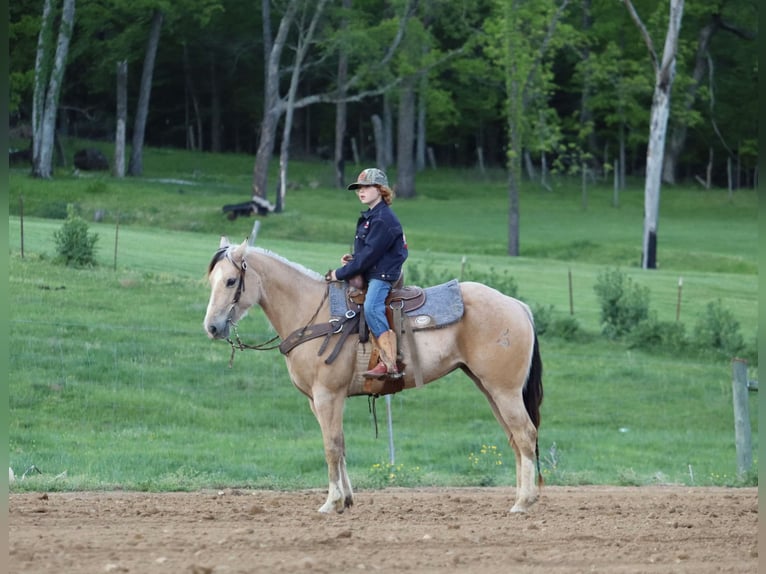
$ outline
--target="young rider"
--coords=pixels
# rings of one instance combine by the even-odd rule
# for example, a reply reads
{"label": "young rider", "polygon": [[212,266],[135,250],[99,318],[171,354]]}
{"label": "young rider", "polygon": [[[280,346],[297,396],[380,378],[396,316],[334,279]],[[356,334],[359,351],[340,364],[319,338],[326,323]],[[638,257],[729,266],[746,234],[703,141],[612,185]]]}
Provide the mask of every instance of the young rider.
{"label": "young rider", "polygon": [[368,283],[364,306],[365,319],[373,336],[373,342],[379,350],[380,360],[374,368],[364,373],[364,377],[375,378],[401,377],[396,364],[397,350],[396,334],[389,328],[385,307],[385,300],[393,285],[400,276],[408,251],[401,223],[390,207],[395,193],[389,188],[386,173],[376,168],[368,168],[361,172],[356,181],[348,186],[348,190],[355,190],[359,199],[368,209],[362,212],[357,222],[353,254],[345,254],[341,259],[342,266],[328,273],[328,279],[344,281],[361,274]]}

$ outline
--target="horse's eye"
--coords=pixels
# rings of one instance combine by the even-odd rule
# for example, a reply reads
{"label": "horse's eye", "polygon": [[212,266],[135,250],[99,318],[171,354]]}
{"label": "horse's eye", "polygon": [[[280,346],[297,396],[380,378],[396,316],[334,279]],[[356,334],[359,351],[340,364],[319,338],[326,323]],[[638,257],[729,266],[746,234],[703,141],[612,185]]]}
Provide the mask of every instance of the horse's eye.
{"label": "horse's eye", "polygon": [[228,280],[227,278],[226,285],[228,287],[233,287],[236,283],[236,278],[229,278]]}

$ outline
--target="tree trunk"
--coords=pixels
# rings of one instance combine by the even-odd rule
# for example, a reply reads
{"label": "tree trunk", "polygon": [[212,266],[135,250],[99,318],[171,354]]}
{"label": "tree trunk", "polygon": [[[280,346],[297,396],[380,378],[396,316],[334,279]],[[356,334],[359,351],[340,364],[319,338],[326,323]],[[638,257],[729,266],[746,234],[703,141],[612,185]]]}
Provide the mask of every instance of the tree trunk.
{"label": "tree trunk", "polygon": [[43,9],[43,20],[38,40],[37,57],[35,68],[35,83],[33,100],[33,162],[32,173],[34,177],[47,179],[51,177],[57,113],[59,99],[73,27],[75,10],[75,0],[64,0],[58,38],[54,58],[51,67],[47,36],[52,32],[53,25],[50,0],[46,0]]}
{"label": "tree trunk", "polygon": [[383,123],[380,117],[376,114],[374,114],[371,119],[373,127],[373,132],[375,149],[376,165],[377,169],[386,170],[385,149],[385,139]]}
{"label": "tree trunk", "polygon": [[[337,80],[340,100],[336,105],[335,138],[334,163],[335,169],[335,182],[337,187],[341,189],[345,187],[345,147],[347,124],[347,104],[345,100],[347,92],[346,86],[348,71],[348,55],[345,47],[341,47],[339,55],[337,74]],[[351,0],[343,0],[342,6],[344,10],[349,10],[351,6]],[[348,21],[344,17],[341,23],[341,30],[347,29]]]}
{"label": "tree trunk", "polygon": [[655,67],[655,85],[651,113],[649,142],[647,152],[645,188],[644,226],[642,248],[642,269],[654,269],[657,265],[658,222],[662,169],[668,118],[670,109],[670,97],[675,74],[675,69],[677,46],[683,12],[684,0],[670,0],[670,14],[661,63],[659,62],[652,46],[651,39],[629,0],[625,0],[631,15],[643,34]]}
{"label": "tree trunk", "polygon": [[139,97],[134,124],[132,140],[132,147],[128,170],[129,176],[141,176],[143,172],[142,157],[146,123],[148,114],[154,67],[164,15],[160,10],[154,10],[144,61],[140,87]]}
{"label": "tree trunk", "polygon": [[[182,51],[183,59],[185,82],[188,97],[191,101],[194,114],[194,122],[196,126],[196,146],[192,140],[192,149],[204,150],[203,139],[203,129],[199,103],[192,78],[191,65],[189,61],[188,50],[188,45],[184,42]],[[186,123],[190,128],[190,121]]]}
{"label": "tree trunk", "polygon": [[[582,50],[584,64],[580,108],[580,122],[581,126],[592,126],[593,122],[593,114],[590,102],[592,91],[592,79],[590,59],[591,59],[589,46],[586,42]],[[582,28],[581,32],[586,38],[590,34],[593,23],[591,12],[591,0],[582,0]],[[587,142],[586,149],[595,159],[598,146],[596,139],[595,130],[591,128],[587,132],[586,138]]]}
{"label": "tree trunk", "polygon": [[45,0],[44,2],[36,53],[33,100],[32,119],[32,163],[34,167],[37,163],[42,145],[42,118],[44,114],[46,89],[49,80],[50,58],[48,46],[51,40],[53,25],[53,16],[51,10],[51,0]]}
{"label": "tree trunk", "polygon": [[394,163],[393,134],[393,114],[389,95],[385,94],[383,98],[383,143],[384,165],[379,168],[384,170]]}
{"label": "tree trunk", "polygon": [[415,78],[405,80],[399,92],[400,96],[398,109],[397,168],[397,178],[396,191],[398,196],[405,198],[411,198],[415,196],[414,138],[416,115],[416,101],[414,85]]}
{"label": "tree trunk", "polygon": [[215,55],[211,54],[210,70],[211,92],[211,121],[210,126],[211,148],[211,152],[221,152],[222,148],[221,143],[221,109],[220,94],[217,80]]}
{"label": "tree trunk", "polygon": [[122,179],[125,175],[126,126],[127,122],[127,75],[128,73],[127,60],[123,60],[117,64],[117,91],[115,146],[114,159],[114,176]]}
{"label": "tree trunk", "polygon": [[416,165],[417,171],[422,171],[426,165],[426,126],[427,114],[426,95],[428,87],[428,79],[427,74],[423,74],[419,83],[420,83],[417,100],[417,126],[416,149]]}
{"label": "tree trunk", "polygon": [[298,44],[293,63],[291,77],[285,109],[285,119],[280,152],[279,187],[275,211],[280,212],[284,209],[284,205],[288,181],[287,176],[290,143],[295,107],[294,107],[303,64],[306,54],[312,43],[314,34],[327,0],[319,0],[316,6],[307,30],[299,29]]}
{"label": "tree trunk", "polygon": [[[280,60],[287,36],[297,9],[297,0],[291,0],[281,20],[277,35],[266,55],[264,98],[264,116],[261,124],[260,137],[254,167],[252,185],[252,195],[267,199],[268,170],[275,146],[277,126],[283,110],[283,106],[279,93],[279,82]],[[269,0],[262,0],[264,36],[270,36],[270,19]],[[265,49],[270,47],[266,44]]]}
{"label": "tree trunk", "polygon": [[[684,105],[684,110],[688,112],[695,102],[697,91],[706,69],[706,56],[711,39],[717,30],[720,20],[714,18],[710,23],[701,30],[699,36],[694,69],[692,75],[692,81],[687,89]],[[687,127],[685,123],[677,123],[672,127],[664,160],[662,181],[666,183],[675,184],[676,180],[677,162],[685,146]]]}

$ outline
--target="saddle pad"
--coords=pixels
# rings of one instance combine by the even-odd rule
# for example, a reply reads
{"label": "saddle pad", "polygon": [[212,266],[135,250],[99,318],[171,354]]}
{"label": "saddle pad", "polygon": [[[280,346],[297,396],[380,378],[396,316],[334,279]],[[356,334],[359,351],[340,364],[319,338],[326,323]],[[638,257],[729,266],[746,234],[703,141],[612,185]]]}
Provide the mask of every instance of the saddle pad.
{"label": "saddle pad", "polygon": [[[459,321],[462,317],[464,310],[462,296],[458,280],[454,279],[446,283],[424,289],[426,296],[424,305],[408,313],[414,330],[443,327]],[[344,316],[348,308],[347,303],[344,283],[331,283],[328,287],[329,291],[330,315],[335,318]]]}
{"label": "saddle pad", "polygon": [[431,287],[425,288],[426,298],[424,305],[408,313],[413,330],[418,330],[443,327],[459,321],[462,317],[464,310],[461,290],[457,278],[446,283]]}
{"label": "saddle pad", "polygon": [[346,296],[345,283],[339,282],[341,283],[330,283],[328,286],[329,291],[330,313],[331,317],[336,318],[344,316],[348,309]]}

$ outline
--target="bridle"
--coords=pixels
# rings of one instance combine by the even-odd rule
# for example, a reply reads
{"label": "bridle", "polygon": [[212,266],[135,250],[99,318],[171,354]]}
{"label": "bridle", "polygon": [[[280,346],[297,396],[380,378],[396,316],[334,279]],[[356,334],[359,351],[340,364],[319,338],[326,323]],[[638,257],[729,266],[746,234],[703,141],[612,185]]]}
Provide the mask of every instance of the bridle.
{"label": "bridle", "polygon": [[[231,346],[231,354],[229,363],[229,367],[232,367],[236,350],[242,351],[246,349],[257,350],[263,351],[276,349],[280,347],[280,343],[273,344],[281,337],[278,334],[266,341],[253,345],[247,344],[241,341],[236,324],[232,319],[235,307],[239,303],[242,294],[245,290],[245,279],[248,266],[244,257],[240,266],[231,257],[230,253],[227,252],[226,257],[232,265],[239,270],[239,280],[231,305],[227,322],[230,325],[235,337],[236,341],[232,341],[231,337],[227,337],[226,340]],[[313,324],[326,300],[328,299],[329,293],[326,288],[323,297],[314,313],[302,330],[304,331]]]}
{"label": "bridle", "polygon": [[279,343],[271,345],[281,337],[278,334],[267,341],[253,345],[246,344],[241,341],[236,324],[232,319],[235,307],[239,302],[242,294],[245,290],[245,280],[247,268],[247,263],[244,257],[240,266],[234,262],[229,253],[225,256],[235,267],[239,269],[239,280],[232,302],[227,320],[235,336],[236,342],[232,341],[231,337],[227,337],[226,341],[230,344],[232,350],[229,365],[230,369],[232,367],[236,349],[242,351],[246,349],[259,350],[272,350],[279,347]]}

